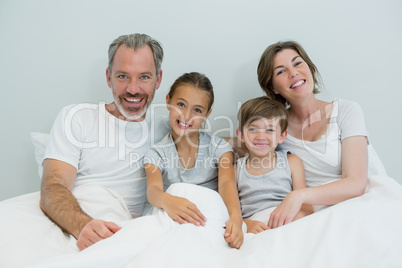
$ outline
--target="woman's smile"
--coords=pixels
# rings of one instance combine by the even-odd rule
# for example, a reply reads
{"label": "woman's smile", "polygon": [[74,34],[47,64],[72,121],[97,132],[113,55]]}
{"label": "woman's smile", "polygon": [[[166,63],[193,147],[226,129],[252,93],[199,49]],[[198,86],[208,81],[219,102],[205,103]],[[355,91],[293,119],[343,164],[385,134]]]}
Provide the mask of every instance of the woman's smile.
{"label": "woman's smile", "polygon": [[298,89],[298,88],[306,83],[306,80],[304,79],[298,79],[297,81],[293,83],[290,87],[292,89]]}

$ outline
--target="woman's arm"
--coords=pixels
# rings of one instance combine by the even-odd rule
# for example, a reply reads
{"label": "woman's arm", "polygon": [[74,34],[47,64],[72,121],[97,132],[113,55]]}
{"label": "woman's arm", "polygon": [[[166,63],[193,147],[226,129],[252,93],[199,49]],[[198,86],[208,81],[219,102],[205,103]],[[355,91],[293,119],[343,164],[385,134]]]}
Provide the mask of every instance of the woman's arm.
{"label": "woman's arm", "polygon": [[165,210],[172,219],[182,224],[189,222],[197,226],[201,225],[205,225],[206,218],[198,209],[195,204],[184,198],[179,197],[168,194],[163,191],[163,183],[161,170],[157,166],[148,163],[144,165],[147,177],[147,198],[150,204],[151,204],[155,207]]}
{"label": "woman's arm", "polygon": [[277,208],[275,216],[276,227],[281,226],[291,221],[290,219],[295,217],[302,204],[319,205],[333,205],[351,198],[360,196],[364,193],[367,183],[368,165],[367,138],[364,136],[355,136],[346,138],[342,142],[342,154],[341,159],[342,163],[342,179],[326,184],[319,186],[296,190],[295,190],[288,195]]}
{"label": "woman's arm", "polygon": [[236,183],[236,179],[233,166],[233,152],[226,152],[220,157],[219,161],[219,165],[218,186],[219,192],[228,210],[230,218],[226,224],[226,228],[225,239],[231,247],[238,248],[242,245],[243,239],[242,225],[243,223],[237,189]]}
{"label": "woman's arm", "polygon": [[367,185],[368,175],[368,161],[367,138],[364,136],[356,136],[345,138],[342,142],[342,154],[341,158],[342,172],[342,179],[334,182],[319,186],[306,189],[304,194],[302,194],[305,203],[316,205],[332,205],[364,194]]}

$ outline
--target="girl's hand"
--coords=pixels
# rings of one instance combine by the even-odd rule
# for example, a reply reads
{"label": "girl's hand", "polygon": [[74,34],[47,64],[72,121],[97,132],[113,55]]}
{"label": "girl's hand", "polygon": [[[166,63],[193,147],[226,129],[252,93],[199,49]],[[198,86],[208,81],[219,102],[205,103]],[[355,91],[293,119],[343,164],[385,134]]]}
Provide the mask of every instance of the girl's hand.
{"label": "girl's hand", "polygon": [[205,217],[198,209],[195,204],[184,198],[179,197],[175,196],[169,195],[163,208],[173,220],[181,224],[187,223],[189,222],[197,226],[204,226],[206,221]]}
{"label": "girl's hand", "polygon": [[271,214],[268,223],[268,227],[271,228],[276,228],[292,222],[299,211],[303,203],[299,195],[298,194],[297,190],[296,190],[287,195],[286,197],[281,203]]}
{"label": "girl's hand", "polygon": [[248,233],[252,233],[256,234],[266,230],[270,229],[267,225],[262,222],[248,219],[244,219],[244,221],[247,226],[247,231]]}
{"label": "girl's hand", "polygon": [[226,223],[226,231],[224,235],[226,243],[227,242],[228,243],[230,247],[238,249],[240,248],[243,242],[243,238],[242,225],[243,221],[242,221],[241,217],[235,219],[234,220],[232,216]]}

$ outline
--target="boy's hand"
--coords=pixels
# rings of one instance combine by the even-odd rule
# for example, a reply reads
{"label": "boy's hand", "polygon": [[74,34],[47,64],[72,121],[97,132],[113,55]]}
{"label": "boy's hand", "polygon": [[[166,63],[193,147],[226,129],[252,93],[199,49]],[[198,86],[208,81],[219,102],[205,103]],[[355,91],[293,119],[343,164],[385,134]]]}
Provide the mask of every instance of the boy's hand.
{"label": "boy's hand", "polygon": [[267,225],[262,222],[248,219],[245,219],[244,222],[246,223],[247,227],[247,231],[248,233],[252,233],[256,234],[266,230],[270,229]]}
{"label": "boy's hand", "polygon": [[188,222],[198,226],[202,225],[203,226],[205,225],[206,219],[204,215],[199,211],[195,204],[184,198],[179,197],[170,195],[165,204],[163,208],[173,220],[181,224],[188,223]]}
{"label": "boy's hand", "polygon": [[226,223],[226,231],[224,235],[225,239],[225,240],[229,245],[230,247],[238,249],[240,248],[243,242],[243,238],[242,225],[243,222],[241,218],[240,219],[236,219],[230,218]]}

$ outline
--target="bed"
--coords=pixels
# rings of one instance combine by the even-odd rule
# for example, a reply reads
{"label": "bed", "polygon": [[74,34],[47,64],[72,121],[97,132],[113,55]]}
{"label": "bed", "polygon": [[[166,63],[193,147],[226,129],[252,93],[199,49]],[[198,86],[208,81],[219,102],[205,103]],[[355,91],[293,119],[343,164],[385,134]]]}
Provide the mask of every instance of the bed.
{"label": "bed", "polygon": [[[256,235],[246,233],[243,245],[239,250],[230,248],[223,239],[225,221],[228,217],[223,201],[217,193],[194,185],[179,185],[171,190],[174,194],[187,198],[196,204],[208,219],[205,227],[197,227],[191,224],[180,225],[170,219],[164,211],[158,210],[155,215],[132,219],[121,197],[112,191],[98,186],[83,186],[74,189],[73,193],[85,211],[93,217],[113,221],[123,227],[114,235],[82,251],[77,250],[75,238],[66,234],[43,214],[39,207],[39,191],[16,197],[0,202],[0,212],[2,216],[0,232],[0,267],[232,267],[402,267],[402,186],[383,172],[376,175],[370,175],[368,185],[364,195],[343,202],[333,206],[323,207],[311,215],[279,228],[265,231]],[[46,141],[46,136],[33,134],[33,138],[37,160],[39,163]],[[370,168],[381,168],[381,163],[377,161],[370,161]]]}

